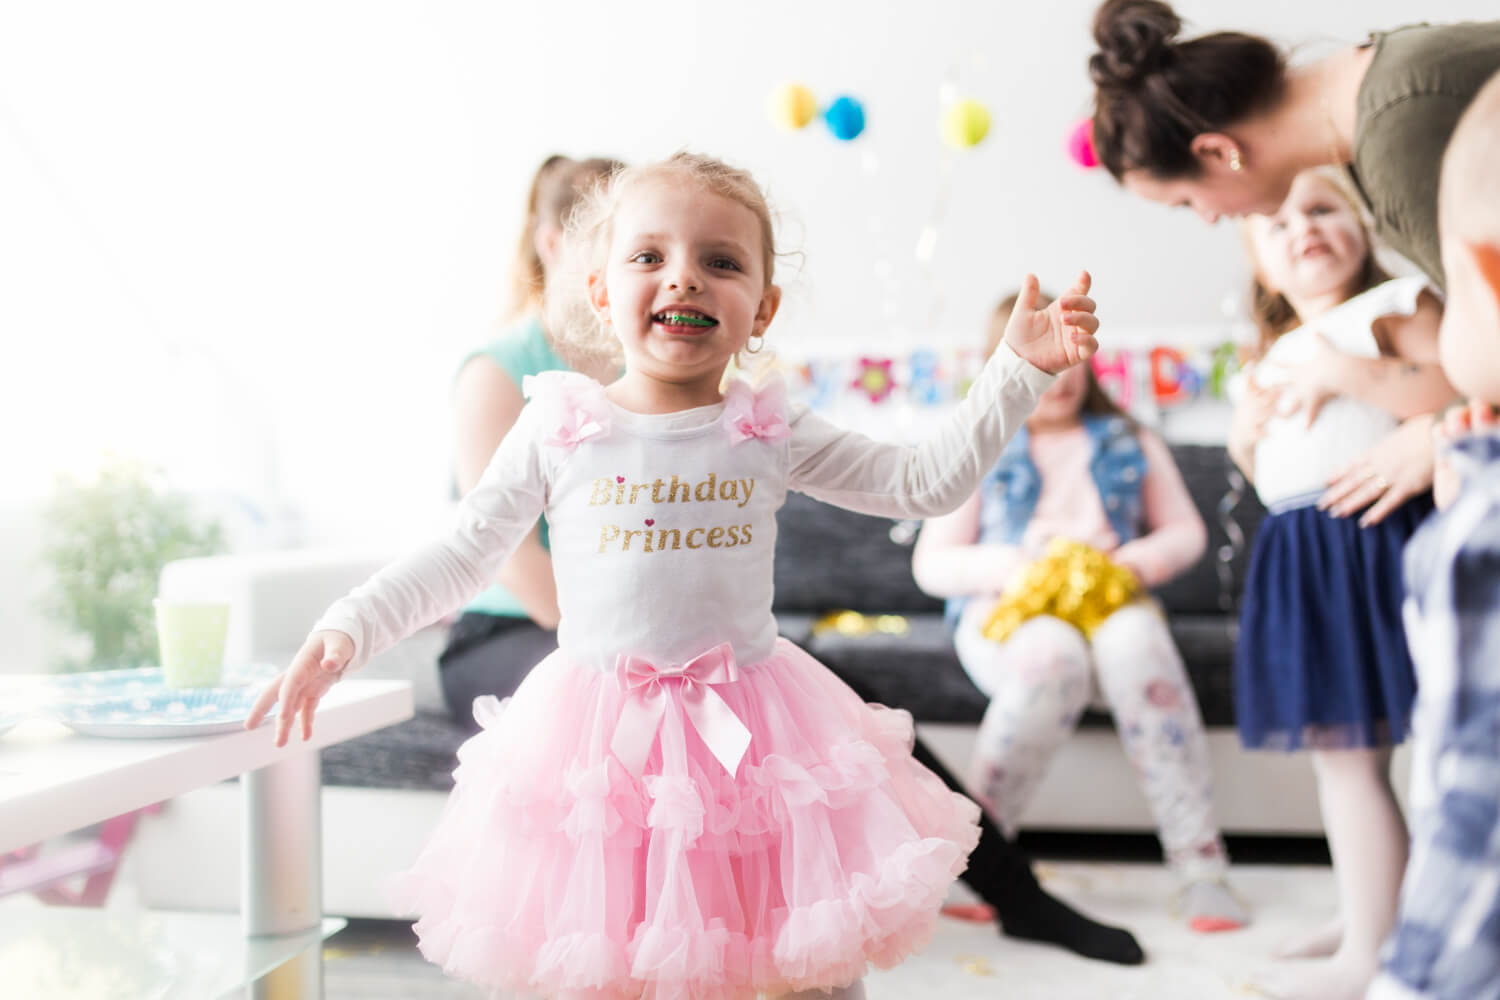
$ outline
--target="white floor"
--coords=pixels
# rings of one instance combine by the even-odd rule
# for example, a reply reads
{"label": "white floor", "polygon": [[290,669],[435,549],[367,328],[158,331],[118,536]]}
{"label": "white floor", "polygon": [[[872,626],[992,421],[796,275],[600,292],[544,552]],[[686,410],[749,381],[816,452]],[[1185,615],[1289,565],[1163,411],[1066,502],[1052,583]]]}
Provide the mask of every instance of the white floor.
{"label": "white floor", "polygon": [[1250,974],[1270,964],[1266,956],[1283,936],[1327,922],[1335,911],[1334,883],[1329,867],[1245,866],[1235,868],[1231,883],[1252,909],[1253,925],[1241,931],[1208,935],[1192,933],[1166,911],[1171,882],[1163,868],[1146,864],[1070,863],[1040,864],[1038,869],[1049,889],[1097,918],[1132,929],[1148,955],[1143,966],[1127,968],[1077,958],[1059,949],[1000,938],[992,927],[944,919],[926,952],[896,969],[872,975],[867,983],[868,1000],[905,1000],[919,996],[953,1000],[1102,1000],[1240,1000],[1256,994],[1245,985]]}
{"label": "white floor", "polygon": [[[1250,973],[1267,966],[1271,947],[1288,934],[1322,925],[1334,912],[1334,882],[1327,866],[1244,866],[1233,869],[1232,884],[1251,908],[1254,923],[1240,932],[1195,935],[1166,911],[1171,879],[1159,865],[1086,862],[1040,863],[1037,870],[1052,891],[1095,917],[1133,930],[1148,954],[1147,964],[1129,968],[1081,959],[1057,948],[1001,938],[994,926],[944,918],[927,950],[896,969],[873,974],[866,983],[869,1000],[1220,1000],[1243,1000],[1255,994],[1244,984]],[[46,950],[0,933],[0,964],[8,980],[0,995],[40,1000],[204,1000],[178,983],[146,993],[130,985],[133,974],[175,982],[177,975],[161,977],[152,956],[161,950],[138,938],[149,935],[151,915],[132,904],[128,881],[110,897],[111,941],[78,942],[77,950]],[[447,979],[417,953],[409,924],[362,920],[328,941],[324,951],[326,1000],[482,1000],[485,992]],[[0,902],[0,926],[8,915],[25,923],[47,910],[29,896],[17,895]]]}
{"label": "white floor", "polygon": [[[1133,929],[1148,954],[1147,964],[1129,968],[1081,959],[1059,949],[1000,937],[993,924],[975,924],[944,917],[927,951],[895,969],[873,974],[867,981],[868,1000],[997,1000],[1242,1000],[1255,995],[1244,983],[1251,973],[1270,964],[1266,957],[1275,943],[1292,932],[1321,925],[1334,911],[1334,883],[1328,867],[1250,866],[1235,868],[1231,883],[1252,908],[1254,923],[1242,931],[1209,935],[1193,934],[1166,912],[1171,883],[1163,868],[1147,864],[1039,863],[1038,870],[1051,890],[1098,918]],[[367,924],[331,941],[325,955],[329,1000],[364,1000],[371,997],[425,997],[446,1000],[480,1000],[483,992],[443,980],[437,969],[423,965],[407,943],[390,939],[396,928],[372,931]]]}

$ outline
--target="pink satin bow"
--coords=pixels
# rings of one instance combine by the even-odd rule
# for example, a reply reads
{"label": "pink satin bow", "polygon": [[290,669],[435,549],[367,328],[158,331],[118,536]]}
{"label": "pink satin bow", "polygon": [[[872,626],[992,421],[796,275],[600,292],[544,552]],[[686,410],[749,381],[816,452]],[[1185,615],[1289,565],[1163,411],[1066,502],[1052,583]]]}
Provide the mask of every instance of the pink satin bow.
{"label": "pink satin bow", "polygon": [[682,664],[659,667],[642,658],[621,654],[617,659],[617,677],[627,696],[610,747],[630,773],[641,775],[668,706],[668,699],[675,691],[685,716],[730,776],[734,776],[752,738],[749,730],[713,687],[740,679],[730,643],[722,643]]}
{"label": "pink satin bow", "polygon": [[774,441],[789,435],[791,431],[785,419],[786,393],[785,384],[778,378],[772,378],[758,393],[741,379],[732,383],[726,393],[726,405],[723,419],[731,442],[736,443],[753,438],[768,441]]}
{"label": "pink satin bow", "polygon": [[551,371],[523,377],[523,393],[529,398],[541,399],[541,405],[548,408],[544,417],[542,443],[570,451],[583,441],[606,432],[609,428],[609,409],[601,387],[594,381],[577,373]]}
{"label": "pink satin bow", "polygon": [[566,408],[558,423],[544,439],[544,443],[570,450],[588,438],[602,433],[605,429],[602,423],[582,408],[577,406]]}

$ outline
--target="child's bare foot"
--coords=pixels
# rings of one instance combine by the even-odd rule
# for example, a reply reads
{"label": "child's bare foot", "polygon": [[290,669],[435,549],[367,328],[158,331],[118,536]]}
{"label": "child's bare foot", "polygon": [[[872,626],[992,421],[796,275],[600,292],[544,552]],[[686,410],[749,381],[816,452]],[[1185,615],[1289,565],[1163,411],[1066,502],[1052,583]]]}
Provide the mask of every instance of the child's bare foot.
{"label": "child's bare foot", "polygon": [[1292,959],[1325,958],[1335,954],[1343,939],[1343,927],[1341,918],[1336,917],[1325,924],[1310,932],[1301,932],[1284,938],[1273,947],[1272,956],[1278,959]]}
{"label": "child's bare foot", "polygon": [[1249,984],[1253,992],[1279,1000],[1362,1000],[1377,970],[1378,963],[1373,956],[1356,958],[1337,953],[1332,957],[1290,967],[1267,970],[1256,975]]}

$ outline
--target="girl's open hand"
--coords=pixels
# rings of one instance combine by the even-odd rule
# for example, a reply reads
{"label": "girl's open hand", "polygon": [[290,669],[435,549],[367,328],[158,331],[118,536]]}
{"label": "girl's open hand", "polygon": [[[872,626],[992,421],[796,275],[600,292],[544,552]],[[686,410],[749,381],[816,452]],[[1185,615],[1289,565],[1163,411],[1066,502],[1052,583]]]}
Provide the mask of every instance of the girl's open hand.
{"label": "girl's open hand", "polygon": [[1473,433],[1494,433],[1500,426],[1500,416],[1492,405],[1477,400],[1451,407],[1434,426],[1433,437],[1435,456],[1435,469],[1433,491],[1435,505],[1441,510],[1449,507],[1459,494],[1462,483],[1461,476],[1444,454],[1445,449],[1454,442]]}
{"label": "girl's open hand", "polygon": [[1097,350],[1096,334],[1100,323],[1094,313],[1097,304],[1086,295],[1091,285],[1091,276],[1085,270],[1070,289],[1045,309],[1037,309],[1039,286],[1035,275],[1026,275],[1016,305],[1007,324],[1004,339],[1019,356],[1044,372],[1056,374],[1091,357]]}
{"label": "girl's open hand", "polygon": [[275,743],[277,747],[285,746],[294,721],[300,714],[302,737],[305,742],[311,736],[313,717],[318,703],[340,676],[353,657],[356,648],[351,637],[338,630],[325,630],[312,633],[292,660],[291,665],[269,683],[255,703],[245,723],[247,729],[255,729],[279,700]]}
{"label": "girl's open hand", "polygon": [[1478,400],[1471,400],[1466,403],[1457,404],[1448,408],[1434,428],[1435,441],[1444,446],[1471,434],[1483,434],[1494,433],[1500,426],[1500,414],[1494,405]]}

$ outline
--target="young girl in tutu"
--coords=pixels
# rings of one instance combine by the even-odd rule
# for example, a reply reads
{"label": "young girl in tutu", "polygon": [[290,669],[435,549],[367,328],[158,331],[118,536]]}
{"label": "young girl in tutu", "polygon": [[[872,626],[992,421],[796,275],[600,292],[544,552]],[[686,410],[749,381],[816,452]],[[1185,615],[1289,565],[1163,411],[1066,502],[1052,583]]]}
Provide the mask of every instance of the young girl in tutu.
{"label": "young girl in tutu", "polygon": [[[913,573],[925,591],[948,598],[958,657],[977,686],[991,699],[978,732],[969,775],[970,788],[1008,836],[1014,836],[1026,807],[1056,753],[1090,703],[1108,707],[1156,820],[1166,859],[1178,882],[1177,910],[1192,929],[1205,932],[1239,929],[1249,918],[1226,884],[1228,860],[1214,814],[1209,753],[1196,697],[1165,620],[1153,603],[1121,593],[1118,607],[1078,602],[1085,614],[1068,621],[1055,606],[997,631],[996,597],[1035,612],[1039,585],[1095,568],[1101,596],[1109,578],[1126,579],[1130,592],[1160,585],[1196,563],[1204,551],[1206,530],[1169,451],[1157,435],[1139,427],[1108,398],[1086,365],[1062,374],[973,495],[953,513],[925,523],[914,552]],[[1085,544],[1095,551],[1078,570],[1043,558],[1055,538]],[[1001,301],[992,320],[988,349],[998,344],[1016,296]]]}
{"label": "young girl in tutu", "polygon": [[548,517],[561,614],[558,651],[539,663],[505,705],[481,701],[483,730],[461,748],[455,789],[432,839],[403,879],[424,953],[451,973],[500,990],[594,1000],[787,996],[811,989],[857,999],[866,967],[893,965],[926,942],[942,899],[977,837],[976,808],[912,760],[910,716],[862,702],[824,667],[778,636],[771,608],[775,513],[789,488],[871,514],[914,518],[948,511],[967,497],[1056,374],[1092,354],[1097,325],[1086,274],[1061,302],[1038,311],[1033,277],[984,373],[936,436],[917,449],[877,443],[787,404],[780,384],[720,386],[731,358],[758,347],[778,308],[772,227],[764,198],[749,175],[705,157],[684,155],[617,174],[570,223],[569,244],[585,255],[586,309],[568,309],[550,328],[618,346],[626,373],[607,387],[576,373],[549,373],[527,380],[530,401],[444,537],[388,567],[326,612],[287,670],[263,694],[247,724],[256,725],[279,698],[278,743],[299,715],[306,735],[318,700],[341,675],[481,589],[542,512]]}
{"label": "young girl in tutu", "polygon": [[[1324,960],[1264,975],[1258,986],[1273,996],[1330,1000],[1361,997],[1376,967],[1379,946],[1392,925],[1407,848],[1407,834],[1389,779],[1391,749],[1405,738],[1416,685],[1401,621],[1401,548],[1431,508],[1430,494],[1420,495],[1381,520],[1336,517],[1317,503],[1331,478],[1405,418],[1435,410],[1454,395],[1437,365],[1439,306],[1424,277],[1390,279],[1380,270],[1359,217],[1334,175],[1316,171],[1299,175],[1279,212],[1246,223],[1256,278],[1253,296],[1263,342],[1231,430],[1230,451],[1270,512],[1256,536],[1247,581],[1236,660],[1236,708],[1242,742],[1248,749],[1310,750],[1338,887],[1342,922],[1280,949],[1284,957],[1316,957]],[[1365,502],[1385,493],[1377,481]]]}

